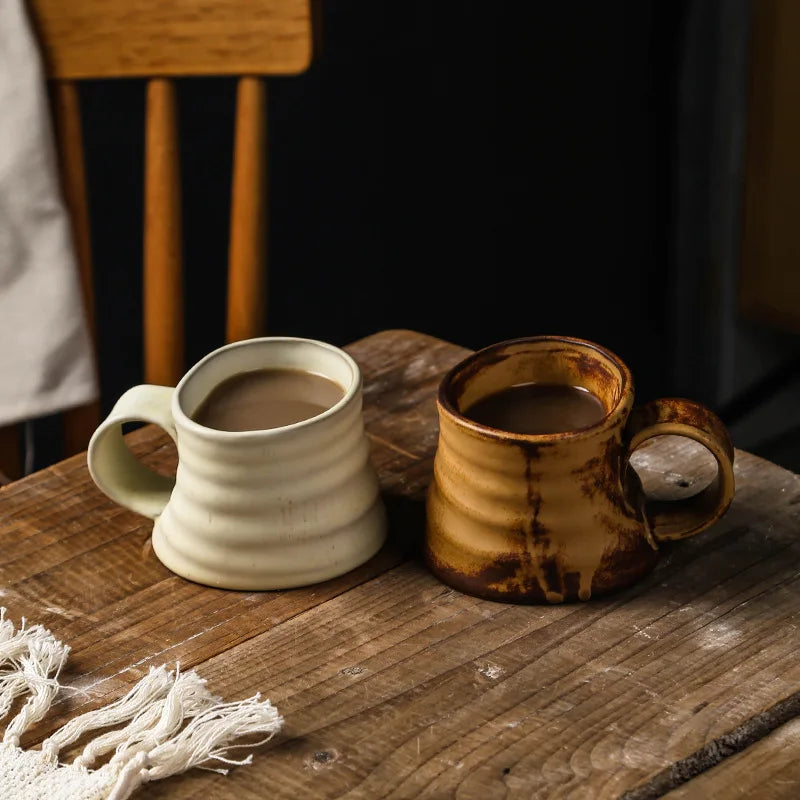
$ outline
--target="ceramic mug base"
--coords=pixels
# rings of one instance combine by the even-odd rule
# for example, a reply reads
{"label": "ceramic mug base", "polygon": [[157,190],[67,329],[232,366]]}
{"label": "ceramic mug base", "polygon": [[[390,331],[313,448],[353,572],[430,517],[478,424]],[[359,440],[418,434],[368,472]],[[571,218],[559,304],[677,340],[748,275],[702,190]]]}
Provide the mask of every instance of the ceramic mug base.
{"label": "ceramic mug base", "polygon": [[[284,553],[293,563],[293,568],[278,570],[271,566],[270,547],[265,547],[263,557],[255,557],[245,564],[240,561],[235,565],[230,563],[231,549],[221,546],[201,560],[192,555],[191,537],[183,539],[189,546],[183,549],[176,546],[169,530],[164,530],[161,516],[154,524],[152,541],[155,554],[162,563],[175,574],[197,583],[217,588],[245,591],[275,590],[293,588],[319,583],[342,575],[366,562],[380,550],[386,539],[387,524],[385,510],[381,500],[377,498],[374,504],[358,519],[344,528],[327,534],[313,542],[314,559],[307,558],[309,542],[297,544],[298,555]],[[337,542],[323,559],[318,557],[325,552],[325,544],[333,540]],[[345,555],[337,557],[337,550]],[[316,566],[309,561],[319,561]]]}
{"label": "ceramic mug base", "polygon": [[[427,566],[438,579],[452,588],[469,595],[492,601],[532,605],[550,605],[579,602],[600,598],[627,588],[636,583],[652,571],[657,563],[657,557],[642,563],[624,573],[615,574],[614,585],[593,587],[589,596],[580,596],[577,575],[573,585],[567,572],[561,592],[543,592],[534,576],[528,580],[518,577],[525,571],[517,559],[500,557],[489,567],[475,574],[464,573],[443,563],[426,547],[424,556]],[[514,579],[509,583],[509,576]]]}

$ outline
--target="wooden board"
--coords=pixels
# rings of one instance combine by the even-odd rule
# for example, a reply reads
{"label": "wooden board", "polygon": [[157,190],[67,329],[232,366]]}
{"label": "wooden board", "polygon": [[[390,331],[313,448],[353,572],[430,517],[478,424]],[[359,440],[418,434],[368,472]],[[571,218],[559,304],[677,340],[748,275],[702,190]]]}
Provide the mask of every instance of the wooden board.
{"label": "wooden board", "polygon": [[311,57],[311,13],[310,0],[219,0],[210,3],[197,0],[137,0],[133,3],[114,0],[31,0],[29,6],[36,31],[43,47],[48,75],[53,78],[71,79],[108,77],[206,75],[271,75],[300,73],[308,67]]}
{"label": "wooden board", "polygon": [[[781,722],[771,711],[781,702],[793,714],[792,698],[800,688],[798,620],[800,616],[800,478],[746,453],[737,452],[737,496],[726,519],[702,535],[667,547],[658,569],[639,585],[609,599],[569,606],[527,607],[481,601],[446,588],[428,573],[417,556],[437,432],[434,393],[443,372],[468,351],[419,334],[391,330],[350,346],[365,375],[365,420],[391,518],[390,544],[369,564],[337,580],[306,589],[263,593],[226,592],[193,585],[168,573],[149,549],[149,522],[108,502],[92,485],[81,456],[0,490],[0,593],[11,614],[43,622],[74,648],[64,680],[80,692],[67,692],[28,741],[36,742],[67,717],[118,695],[152,665],[180,660],[183,668],[197,666],[214,691],[233,700],[262,690],[287,718],[284,732],[257,753],[252,767],[236,769],[226,778],[200,771],[146,786],[141,798],[381,797],[402,798],[651,798],[712,775],[712,766],[736,750],[714,745],[736,739],[743,747],[753,729],[764,739]],[[689,491],[706,470],[695,450],[672,441],[638,453],[637,465],[649,487],[661,482],[663,492]],[[174,463],[174,452],[160,432],[148,427],[130,436],[136,450],[166,470]]]}
{"label": "wooden board", "polygon": [[741,753],[733,756],[667,795],[668,800],[705,800],[710,797],[755,800],[797,800],[800,783],[800,719],[795,718]]}

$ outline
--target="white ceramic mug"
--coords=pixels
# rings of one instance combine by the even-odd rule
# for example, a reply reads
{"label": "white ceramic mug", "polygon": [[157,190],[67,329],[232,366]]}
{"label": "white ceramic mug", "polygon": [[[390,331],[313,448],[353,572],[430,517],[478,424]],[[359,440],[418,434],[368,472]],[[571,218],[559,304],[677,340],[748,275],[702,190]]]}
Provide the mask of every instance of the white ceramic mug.
{"label": "white ceramic mug", "polygon": [[[156,555],[169,569],[190,580],[218,587],[246,590],[278,589],[316,583],[352,570],[377,552],[386,538],[386,519],[363,425],[361,374],[356,362],[345,352],[325,342],[297,338],[271,337],[235,342],[211,353],[190,369],[175,388],[140,384],[125,392],[93,435],[88,450],[89,471],[100,489],[118,503],[154,519],[153,545]],[[221,431],[204,427],[191,418],[201,403],[219,383],[239,373],[262,368],[296,368],[320,374],[342,385],[345,394],[335,405],[315,417],[279,428],[238,432]],[[175,479],[155,473],[136,459],[123,440],[122,424],[140,420],[160,425],[176,443],[179,461]]]}

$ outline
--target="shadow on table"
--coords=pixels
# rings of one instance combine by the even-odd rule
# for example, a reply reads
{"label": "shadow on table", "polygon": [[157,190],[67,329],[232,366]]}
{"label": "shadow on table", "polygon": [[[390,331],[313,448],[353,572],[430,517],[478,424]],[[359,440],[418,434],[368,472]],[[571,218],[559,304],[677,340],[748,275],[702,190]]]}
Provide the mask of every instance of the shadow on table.
{"label": "shadow on table", "polygon": [[424,492],[412,496],[392,494],[385,492],[381,495],[386,508],[388,519],[388,542],[399,550],[403,555],[421,561],[425,530],[425,496]]}

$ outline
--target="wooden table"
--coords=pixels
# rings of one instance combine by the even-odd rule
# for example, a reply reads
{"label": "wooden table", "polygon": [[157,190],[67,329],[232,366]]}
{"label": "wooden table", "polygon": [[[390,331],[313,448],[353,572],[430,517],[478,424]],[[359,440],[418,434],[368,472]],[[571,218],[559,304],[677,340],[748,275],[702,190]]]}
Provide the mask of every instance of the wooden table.
{"label": "wooden table", "polygon": [[[348,347],[364,370],[366,421],[391,520],[391,542],[374,560],[338,580],[290,592],[242,593],[203,588],[172,575],[154,557],[149,542],[150,522],[111,503],[92,485],[81,455],[0,490],[0,598],[12,616],[42,622],[73,648],[64,682],[83,691],[66,693],[27,743],[38,741],[69,716],[117,697],[155,664],[196,666],[216,693],[233,700],[262,690],[287,719],[283,733],[257,752],[253,766],[234,769],[227,779],[201,770],[146,786],[138,798],[445,798],[656,798],[800,798],[800,540],[800,477],[744,452],[736,453],[737,497],[725,520],[700,536],[664,549],[664,558],[650,578],[611,599],[553,607],[505,605],[467,597],[442,585],[420,564],[418,550],[437,431],[433,394],[444,371],[468,351],[436,339],[406,331],[388,331]],[[648,449],[638,461],[646,482],[680,487],[697,479],[688,450]],[[147,427],[130,436],[135,450],[166,470],[174,465],[174,452],[161,431]],[[683,467],[660,463],[669,455],[683,458]]]}

